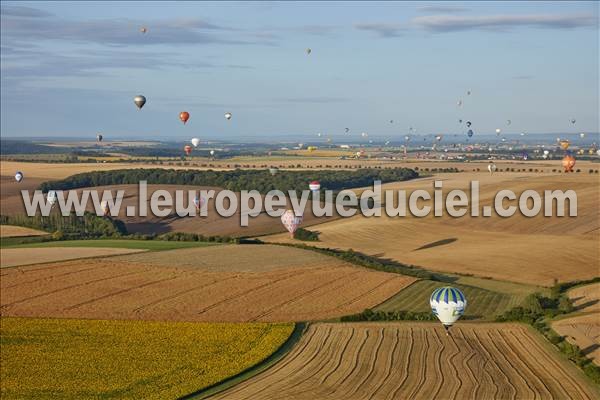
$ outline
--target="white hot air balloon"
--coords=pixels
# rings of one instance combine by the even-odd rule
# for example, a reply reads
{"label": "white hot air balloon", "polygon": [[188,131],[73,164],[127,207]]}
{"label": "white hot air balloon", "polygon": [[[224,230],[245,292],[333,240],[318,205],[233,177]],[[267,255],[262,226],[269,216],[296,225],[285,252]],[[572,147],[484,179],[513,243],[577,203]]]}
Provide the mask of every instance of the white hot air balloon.
{"label": "white hot air balloon", "polygon": [[210,155],[213,156],[214,156],[215,152],[214,150],[210,150]]}
{"label": "white hot air balloon", "polygon": [[58,201],[57,192],[53,190],[50,190],[47,195],[47,201],[51,206],[51,207]]}
{"label": "white hot air balloon", "polygon": [[497,135],[500,135],[501,131],[500,127],[499,129],[498,127],[495,131]]}
{"label": "white hot air balloon", "polygon": [[199,212],[201,209],[204,203],[204,199],[200,196],[198,195],[196,195],[193,201],[196,209],[196,212]]}
{"label": "white hot air balloon", "polygon": [[320,185],[319,181],[314,180],[316,181],[311,181],[309,184],[309,188],[312,192],[316,192],[316,191],[320,190]]}
{"label": "white hot air balloon", "polygon": [[228,120],[230,120],[232,118],[232,114],[229,112],[228,112],[224,114],[225,118]]}
{"label": "white hot air balloon", "polygon": [[110,214],[110,210],[109,206],[108,201],[102,201],[100,205],[102,210],[103,216],[109,216]]}
{"label": "white hot air balloon", "polygon": [[24,176],[22,172],[18,171],[15,174],[15,180],[20,183],[23,180]]}
{"label": "white hot air balloon", "polygon": [[494,163],[490,163],[487,168],[491,175],[492,174],[497,170],[497,169],[496,165]]}
{"label": "white hot air balloon", "polygon": [[296,216],[293,210],[287,210],[281,215],[281,220],[284,226],[290,234],[293,239],[295,232],[303,220],[302,215]]}
{"label": "white hot air balloon", "polygon": [[272,176],[276,175],[279,171],[279,169],[275,167],[271,167],[270,169],[269,167],[269,172]]}
{"label": "white hot air balloon", "polygon": [[467,300],[463,293],[457,288],[447,286],[435,289],[430,298],[430,304],[432,311],[442,323],[447,331],[464,313],[467,305]]}
{"label": "white hot air balloon", "polygon": [[192,137],[191,142],[194,147],[197,147],[200,143],[200,139],[198,138],[193,138]]}

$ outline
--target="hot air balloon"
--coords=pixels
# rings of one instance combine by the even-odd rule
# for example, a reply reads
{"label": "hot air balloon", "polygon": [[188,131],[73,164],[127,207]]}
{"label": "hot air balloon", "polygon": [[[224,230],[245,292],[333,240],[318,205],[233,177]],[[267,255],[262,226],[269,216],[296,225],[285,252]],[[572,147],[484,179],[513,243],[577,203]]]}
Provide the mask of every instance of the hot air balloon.
{"label": "hot air balloon", "polygon": [[463,103],[462,100],[458,100],[457,102],[457,106],[460,107],[461,107]]}
{"label": "hot air balloon", "polygon": [[192,148],[193,150],[192,146],[187,145],[185,146],[184,147],[184,151],[187,156],[189,156],[192,152]]}
{"label": "hot air balloon", "polygon": [[15,180],[20,183],[23,180],[24,176],[22,172],[18,171],[15,174]]}
{"label": "hot air balloon", "polygon": [[191,142],[194,147],[197,147],[200,143],[200,139],[198,138],[193,138],[192,137]]}
{"label": "hot air balloon", "polygon": [[467,90],[467,95],[471,95],[471,90],[469,90],[471,89]]}
{"label": "hot air balloon", "polygon": [[293,239],[294,234],[298,227],[303,221],[302,215],[298,216],[295,215],[293,210],[287,210],[281,215],[281,220],[284,226],[290,234]]}
{"label": "hot air balloon", "polygon": [[498,127],[495,131],[497,136],[499,136],[501,133],[501,129],[499,128]]}
{"label": "hot air balloon", "polygon": [[142,95],[139,95],[134,97],[134,102],[137,107],[141,110],[143,106],[144,106],[146,102],[146,98]]}
{"label": "hot air balloon", "polygon": [[320,190],[320,184],[319,182],[315,180],[316,181],[311,181],[309,184],[309,188],[312,192],[316,192],[316,191]]}
{"label": "hot air balloon", "polygon": [[520,133],[520,136],[525,136],[526,134],[527,133],[524,132]]}
{"label": "hot air balloon", "polygon": [[471,121],[467,121],[466,124],[467,127],[471,127],[472,124]]}
{"label": "hot air balloon", "polygon": [[570,121],[573,125],[574,124],[576,123],[576,119],[575,118],[571,118]]}
{"label": "hot air balloon", "polygon": [[141,27],[140,30],[141,33],[145,34],[147,32],[147,28],[145,27]]}
{"label": "hot air balloon", "polygon": [[98,142],[102,142],[103,138],[103,135],[101,134],[97,134],[96,138]]}
{"label": "hot air balloon", "polygon": [[57,196],[57,192],[53,190],[50,190],[47,195],[47,201],[51,206],[52,207],[56,202],[58,198]]}
{"label": "hot air balloon", "polygon": [[357,158],[360,158],[361,157],[363,153],[361,151],[357,151],[355,154]]}
{"label": "hot air balloon", "polygon": [[185,125],[189,119],[190,115],[188,112],[184,111],[179,114],[179,118]]}
{"label": "hot air balloon", "polygon": [[307,149],[309,152],[312,152],[316,150],[318,148],[315,146],[308,146]]}
{"label": "hot air balloon", "polygon": [[322,133],[319,132],[318,134],[317,132],[317,136],[320,137],[322,136]]}
{"label": "hot air balloon", "polygon": [[574,156],[570,154],[567,154],[562,160],[562,165],[565,171],[565,173],[572,172],[573,172],[573,167],[575,166],[576,160]]}
{"label": "hot air balloon", "polygon": [[457,288],[448,286],[435,289],[430,298],[430,304],[432,311],[442,323],[447,332],[450,327],[464,314],[467,304],[467,300],[463,293]]}
{"label": "hot air balloon", "polygon": [[210,150],[210,155],[213,156],[214,156],[215,152],[214,150]]}
{"label": "hot air balloon", "polygon": [[579,134],[580,138],[583,138],[581,139],[585,138],[585,133],[581,133]]}
{"label": "hot air balloon", "polygon": [[110,212],[108,201],[102,201],[100,205],[104,216],[109,216]]}
{"label": "hot air balloon", "polygon": [[527,152],[523,152],[522,155],[523,160],[526,160],[524,161],[528,160],[528,154]]}
{"label": "hot air balloon", "polygon": [[460,119],[458,120],[459,124],[462,124],[463,121],[464,120]]}
{"label": "hot air balloon", "polygon": [[197,212],[201,209],[204,203],[204,199],[201,196],[197,195],[196,195],[193,201]]}
{"label": "hot air balloon", "polygon": [[501,140],[503,143],[506,142],[507,139],[504,137],[502,138],[501,139]]}
{"label": "hot air balloon", "polygon": [[367,136],[368,138],[368,133],[364,132],[363,133],[362,131],[361,136],[366,138]]}
{"label": "hot air balloon", "polygon": [[490,173],[491,174],[492,174],[496,171],[497,167],[496,166],[494,163],[490,163],[487,168]]}
{"label": "hot air balloon", "polygon": [[467,133],[467,134],[469,138],[473,136],[474,133],[473,130],[469,129]]}
{"label": "hot air balloon", "polygon": [[351,130],[350,129],[346,127],[345,129],[345,133],[347,133]]}
{"label": "hot air balloon", "polygon": [[311,48],[307,48],[306,51],[307,55],[310,55],[312,51]]}
{"label": "hot air balloon", "polygon": [[270,168],[269,169],[269,173],[273,176],[277,174],[279,170],[278,168],[274,167]]}
{"label": "hot air balloon", "polygon": [[404,138],[406,142],[409,142],[410,140],[410,136],[406,135]]}
{"label": "hot air balloon", "polygon": [[442,140],[443,136],[444,135],[436,135],[435,138],[435,140],[439,142],[440,141]]}
{"label": "hot air balloon", "polygon": [[224,115],[224,117],[228,120],[230,120],[232,118],[232,114],[230,112],[226,112]]}
{"label": "hot air balloon", "polygon": [[561,140],[559,143],[561,148],[564,150],[567,150],[569,148],[570,144],[571,143],[567,140]]}
{"label": "hot air balloon", "polygon": [[507,125],[511,125],[511,123],[512,123],[510,119],[509,118],[506,122]]}

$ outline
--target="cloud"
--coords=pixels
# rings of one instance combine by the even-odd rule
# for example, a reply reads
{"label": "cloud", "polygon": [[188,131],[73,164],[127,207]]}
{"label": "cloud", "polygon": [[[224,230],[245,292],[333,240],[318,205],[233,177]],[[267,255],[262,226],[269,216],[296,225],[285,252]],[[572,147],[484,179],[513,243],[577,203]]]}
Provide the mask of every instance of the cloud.
{"label": "cloud", "polygon": [[359,24],[355,24],[354,27],[359,30],[369,31],[377,34],[382,37],[389,38],[402,36],[402,35],[407,29],[404,24],[382,23],[361,23]]}
{"label": "cloud", "polygon": [[40,18],[49,17],[54,15],[45,11],[33,8],[21,6],[2,6],[0,10],[0,14],[3,15],[17,17],[36,18]]}
{"label": "cloud", "polygon": [[532,14],[530,15],[501,15],[479,16],[462,16],[440,15],[424,16],[413,18],[410,22],[416,26],[434,32],[449,32],[481,29],[494,30],[507,30],[518,27],[531,27],[551,29],[569,29],[592,26],[598,26],[597,17],[591,14],[554,15],[546,14]]}
{"label": "cloud", "polygon": [[424,6],[417,8],[417,11],[428,13],[457,13],[469,11],[469,9],[464,7],[447,5],[433,5],[429,6]]}

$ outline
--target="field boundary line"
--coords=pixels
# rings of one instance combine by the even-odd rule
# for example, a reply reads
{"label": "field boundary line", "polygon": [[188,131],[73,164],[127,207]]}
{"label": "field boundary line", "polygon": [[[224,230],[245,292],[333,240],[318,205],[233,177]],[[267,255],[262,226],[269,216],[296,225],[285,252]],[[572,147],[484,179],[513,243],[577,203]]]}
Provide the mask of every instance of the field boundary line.
{"label": "field boundary line", "polygon": [[182,396],[178,400],[204,399],[222,392],[233,387],[238,384],[243,382],[269,369],[274,366],[288,354],[293,350],[307,330],[309,325],[307,322],[296,322],[292,332],[286,341],[274,352],[265,359],[257,364],[250,367],[242,371],[237,374],[192,393]]}
{"label": "field boundary line", "polygon": [[[4,270],[16,268],[27,267],[35,265],[46,264],[57,264],[62,262],[82,260],[85,259],[103,259],[105,258],[121,256],[150,251],[146,249],[127,249],[134,251],[116,254],[99,255],[93,256],[86,256],[75,258],[70,258],[62,260],[50,261],[45,261],[27,264],[17,265],[12,266],[0,267],[0,269]],[[17,248],[19,247],[11,247],[11,249]],[[94,246],[89,248],[95,248]],[[45,246],[41,248],[46,248]]]}

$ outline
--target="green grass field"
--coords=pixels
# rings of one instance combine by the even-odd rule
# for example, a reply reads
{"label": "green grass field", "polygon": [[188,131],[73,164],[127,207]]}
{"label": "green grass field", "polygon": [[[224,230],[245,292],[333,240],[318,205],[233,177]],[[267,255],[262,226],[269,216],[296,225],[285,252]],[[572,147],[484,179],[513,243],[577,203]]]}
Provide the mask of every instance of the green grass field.
{"label": "green grass field", "polygon": [[15,241],[7,240],[12,238],[0,240],[0,247],[5,248],[32,248],[55,247],[90,247],[111,248],[144,249],[154,251],[168,250],[216,245],[220,243],[194,242],[166,241],[154,240],[137,240],[115,239],[83,240],[75,240],[55,241],[32,243],[19,244]]}
{"label": "green grass field", "polygon": [[528,294],[538,291],[536,287],[461,276],[456,282],[448,284],[441,282],[426,280],[417,281],[375,308],[376,311],[401,311],[430,312],[429,297],[435,288],[448,285],[459,288],[466,296],[468,303],[465,314],[465,319],[474,319],[493,320],[495,316],[513,307],[520,305]]}
{"label": "green grass field", "polygon": [[20,318],[1,318],[0,322],[2,347],[1,399],[100,399],[109,398],[158,399],[177,398],[219,382],[261,362],[278,349],[288,338],[294,328],[294,323],[280,324],[254,323],[241,324],[221,323],[187,323],[132,321],[114,321]]}

